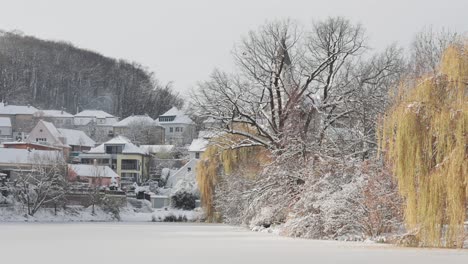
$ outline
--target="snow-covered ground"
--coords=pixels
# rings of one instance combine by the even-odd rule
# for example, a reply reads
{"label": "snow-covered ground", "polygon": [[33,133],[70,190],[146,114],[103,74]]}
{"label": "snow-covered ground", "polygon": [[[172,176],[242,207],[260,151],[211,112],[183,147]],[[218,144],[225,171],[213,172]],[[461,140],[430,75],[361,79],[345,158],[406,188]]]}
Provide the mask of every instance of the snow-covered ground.
{"label": "snow-covered ground", "polygon": [[381,264],[420,263],[428,264],[443,263],[468,263],[468,251],[462,250],[420,249],[398,248],[388,245],[348,242],[322,241],[287,238],[265,233],[251,232],[238,228],[222,225],[183,223],[123,223],[67,223],[61,224],[39,223],[0,223],[0,258],[3,263],[75,263],[79,264],[88,263],[191,263],[215,264],[242,263],[282,263],[343,263],[350,264],[377,263]]}

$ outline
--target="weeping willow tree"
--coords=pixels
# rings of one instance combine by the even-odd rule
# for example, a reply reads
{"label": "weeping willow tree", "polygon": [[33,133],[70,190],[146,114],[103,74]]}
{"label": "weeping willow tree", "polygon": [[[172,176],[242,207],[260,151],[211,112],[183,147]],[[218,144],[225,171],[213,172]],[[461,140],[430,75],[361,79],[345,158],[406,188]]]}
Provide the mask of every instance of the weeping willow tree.
{"label": "weeping willow tree", "polygon": [[388,112],[382,123],[380,138],[380,145],[393,166],[394,172],[397,177],[400,192],[406,201],[405,212],[405,219],[408,228],[414,231],[422,246],[429,246],[462,247],[465,235],[464,223],[467,217],[468,157],[468,45],[448,47],[442,58],[437,76],[427,76],[411,89],[400,89],[395,104]]}
{"label": "weeping willow tree", "polygon": [[[197,180],[201,196],[201,202],[207,216],[207,220],[211,222],[215,222],[219,220],[214,208],[214,202],[213,200],[215,187],[221,176],[230,177],[255,177],[261,169],[263,164],[265,164],[268,157],[266,149],[259,146],[236,148],[225,148],[217,144],[211,144],[202,155],[197,166]],[[232,172],[236,170],[241,166],[245,167],[243,171],[248,173],[242,176],[238,175],[234,176]]]}

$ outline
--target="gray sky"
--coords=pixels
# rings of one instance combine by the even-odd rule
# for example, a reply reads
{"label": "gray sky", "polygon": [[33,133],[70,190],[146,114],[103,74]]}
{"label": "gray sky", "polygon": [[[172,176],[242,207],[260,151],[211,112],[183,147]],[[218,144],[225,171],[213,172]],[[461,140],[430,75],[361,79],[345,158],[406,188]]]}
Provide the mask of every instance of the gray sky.
{"label": "gray sky", "polygon": [[96,51],[104,55],[116,58],[121,58],[140,63],[156,73],[157,78],[164,82],[173,81],[177,90],[183,91],[206,79],[215,67],[229,70],[232,66],[231,51],[235,42],[250,30],[256,28],[267,20],[290,17],[306,25],[314,20],[339,15],[347,17],[353,21],[362,23],[367,30],[371,45],[378,50],[392,43],[397,42],[406,47],[411,42],[413,35],[427,25],[431,25],[435,28],[445,27],[460,32],[468,32],[468,0],[324,0],[320,1],[312,0],[189,0],[185,1],[139,0],[77,0],[73,1],[59,0],[0,0],[0,30],[20,30],[27,34],[41,38],[71,42],[78,47]]}

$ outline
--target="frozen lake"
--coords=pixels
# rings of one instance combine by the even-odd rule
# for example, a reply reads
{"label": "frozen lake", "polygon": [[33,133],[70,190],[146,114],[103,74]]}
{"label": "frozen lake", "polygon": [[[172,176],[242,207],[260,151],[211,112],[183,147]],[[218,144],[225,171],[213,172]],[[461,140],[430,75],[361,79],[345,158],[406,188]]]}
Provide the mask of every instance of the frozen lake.
{"label": "frozen lake", "polygon": [[468,250],[411,249],[407,248],[398,248],[387,245],[369,244],[346,242],[320,241],[286,238],[268,234],[251,232],[239,228],[222,225],[194,224],[138,223],[69,223],[59,224],[37,223],[0,223],[0,263],[81,263],[125,263],[129,264],[150,263],[214,263],[218,264],[231,263],[280,263],[284,264],[307,263],[376,263],[381,264],[392,263],[422,263],[426,264],[437,263],[468,263]]}

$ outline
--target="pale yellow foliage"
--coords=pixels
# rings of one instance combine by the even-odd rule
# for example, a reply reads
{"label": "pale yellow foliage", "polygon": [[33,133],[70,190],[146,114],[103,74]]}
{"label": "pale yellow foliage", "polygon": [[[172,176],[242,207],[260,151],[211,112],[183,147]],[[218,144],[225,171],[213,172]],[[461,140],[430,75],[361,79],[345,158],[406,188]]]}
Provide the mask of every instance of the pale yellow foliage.
{"label": "pale yellow foliage", "polygon": [[461,247],[465,236],[464,223],[467,213],[468,159],[468,45],[464,47],[454,46],[447,49],[444,54],[438,76],[427,76],[415,87],[411,89],[401,88],[394,106],[388,112],[382,123],[379,136],[380,148],[386,151],[386,155],[393,165],[394,172],[397,177],[400,192],[406,201],[405,218],[408,229],[415,230],[423,246],[433,246]]}

